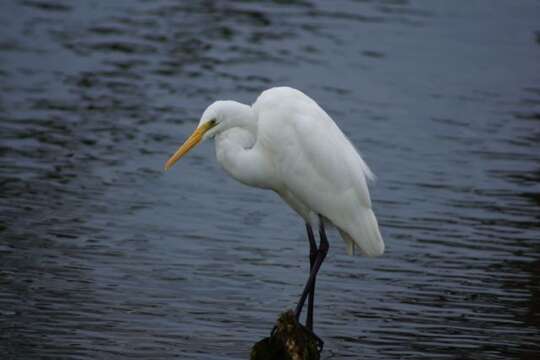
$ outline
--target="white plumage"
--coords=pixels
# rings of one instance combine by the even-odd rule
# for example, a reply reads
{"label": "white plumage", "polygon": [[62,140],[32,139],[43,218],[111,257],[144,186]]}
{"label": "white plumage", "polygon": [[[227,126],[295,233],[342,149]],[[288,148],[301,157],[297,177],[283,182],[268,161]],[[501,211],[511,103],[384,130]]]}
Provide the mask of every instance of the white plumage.
{"label": "white plumage", "polygon": [[313,100],[298,90],[287,87],[277,87],[264,91],[252,106],[232,101],[217,101],[206,109],[195,132],[166,164],[167,169],[202,139],[215,137],[217,159],[227,173],[239,181],[248,185],[273,190],[309,224],[317,229],[319,214],[338,229],[347,246],[348,254],[358,253],[370,256],[381,255],[384,251],[384,245],[375,216],[371,208],[371,201],[366,181],[374,176],[355,148],[326,112]]}

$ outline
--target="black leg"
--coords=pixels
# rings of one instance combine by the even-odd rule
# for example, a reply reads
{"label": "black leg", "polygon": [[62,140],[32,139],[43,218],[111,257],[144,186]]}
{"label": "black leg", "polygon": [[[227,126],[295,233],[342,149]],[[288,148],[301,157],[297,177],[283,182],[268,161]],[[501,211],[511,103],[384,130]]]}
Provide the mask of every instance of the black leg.
{"label": "black leg", "polygon": [[[306,227],[310,248],[309,261],[310,259],[310,274],[312,270],[316,259],[318,250],[317,247],[312,228],[309,224],[306,223]],[[312,331],[313,329],[313,314],[314,304],[315,282],[316,282],[314,279],[311,291],[309,292],[308,303],[308,309],[306,319],[306,328]]]}
{"label": "black leg", "polygon": [[319,215],[319,227],[320,243],[310,275],[307,281],[302,294],[296,308],[295,315],[298,321],[300,316],[302,308],[309,293],[314,289],[314,285],[316,277],[321,265],[325,258],[329,248],[329,244],[326,235],[323,222],[321,217]]}

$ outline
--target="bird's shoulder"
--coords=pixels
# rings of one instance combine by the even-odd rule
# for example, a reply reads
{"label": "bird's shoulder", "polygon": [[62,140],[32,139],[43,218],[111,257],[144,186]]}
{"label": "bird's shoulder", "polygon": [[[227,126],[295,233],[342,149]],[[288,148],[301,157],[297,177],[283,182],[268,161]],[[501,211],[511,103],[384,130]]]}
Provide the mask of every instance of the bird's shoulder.
{"label": "bird's shoulder", "polygon": [[299,90],[289,87],[274,87],[262,92],[252,106],[252,109],[257,113],[266,112],[270,110],[279,111],[286,111],[290,113],[293,113],[301,111],[306,111],[306,109],[315,109],[319,107],[316,102],[308,96]]}
{"label": "bird's shoulder", "polygon": [[261,93],[252,107],[258,119],[259,125],[259,129],[266,130],[278,129],[282,134],[287,131],[308,131],[312,128],[321,129],[333,122],[323,109],[312,99],[299,90],[289,87],[274,87]]}
{"label": "bird's shoulder", "polygon": [[306,137],[317,137],[317,133],[329,126],[332,121],[326,113],[320,108],[316,102],[298,90],[287,87],[279,87],[267,90],[262,93],[252,107],[257,117],[257,136],[261,143],[278,152],[286,152],[293,155],[298,153],[298,147],[302,145],[299,138]]}
{"label": "bird's shoulder", "polygon": [[297,186],[301,186],[307,179],[316,180],[327,186],[327,190],[338,191],[347,191],[352,188],[363,201],[365,206],[369,207],[370,203],[366,179],[372,174],[355,148],[327,113],[314,101],[297,90],[289,88],[273,88],[263,93],[257,101],[258,127],[258,140],[263,148],[270,152],[277,168],[282,172],[291,173],[293,168],[298,181]]}

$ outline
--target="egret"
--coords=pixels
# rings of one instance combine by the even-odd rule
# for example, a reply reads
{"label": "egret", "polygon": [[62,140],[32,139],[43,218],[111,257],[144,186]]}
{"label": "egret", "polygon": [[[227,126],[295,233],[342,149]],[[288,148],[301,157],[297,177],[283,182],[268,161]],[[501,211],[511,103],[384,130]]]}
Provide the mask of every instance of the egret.
{"label": "egret", "polygon": [[[349,255],[358,254],[377,256],[384,252],[384,244],[372,206],[366,181],[374,176],[356,149],[327,113],[312,99],[300,91],[289,87],[276,87],[263,91],[252,106],[233,101],[216,101],[205,110],[196,129],[165,164],[165,170],[170,169],[178,160],[199,143],[207,139],[214,139],[217,160],[228,174],[240,182],[253,187],[273,190],[294,210],[302,217],[305,223],[310,250],[310,273],[295,311],[297,322],[308,295],[308,307],[305,326],[313,332],[313,307],[316,277],[329,248],[324,224],[330,224],[336,227],[344,241]],[[320,242],[317,247],[313,228],[318,230]]]}

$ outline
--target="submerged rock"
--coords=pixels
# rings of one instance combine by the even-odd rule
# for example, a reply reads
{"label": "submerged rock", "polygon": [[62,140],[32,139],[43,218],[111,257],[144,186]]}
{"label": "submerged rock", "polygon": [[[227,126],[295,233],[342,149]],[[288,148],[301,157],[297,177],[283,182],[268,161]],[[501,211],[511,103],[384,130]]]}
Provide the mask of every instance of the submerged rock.
{"label": "submerged rock", "polygon": [[273,331],[271,336],[261,340],[254,345],[251,352],[250,360],[319,360],[322,347],[322,341],[295,320],[294,311],[290,310],[281,314]]}

